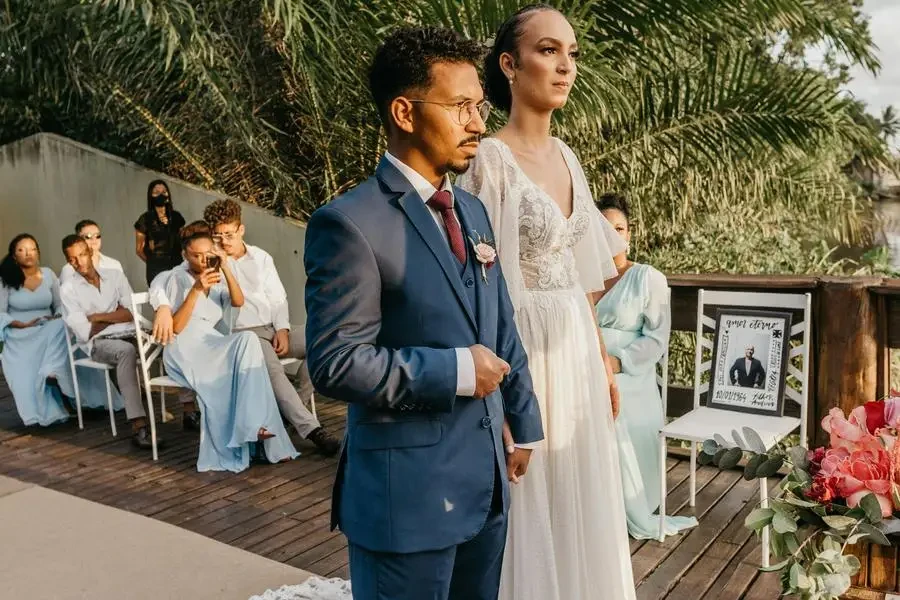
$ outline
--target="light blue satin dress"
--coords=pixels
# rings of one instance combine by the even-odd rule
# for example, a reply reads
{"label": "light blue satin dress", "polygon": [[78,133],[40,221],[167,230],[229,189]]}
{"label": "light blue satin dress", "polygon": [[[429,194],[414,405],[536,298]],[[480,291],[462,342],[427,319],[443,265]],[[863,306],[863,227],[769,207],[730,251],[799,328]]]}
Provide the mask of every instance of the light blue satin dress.
{"label": "light blue satin dress", "polygon": [[[164,350],[163,359],[167,374],[180,384],[195,390],[200,405],[201,421],[200,446],[197,467],[198,471],[226,471],[239,472],[249,467],[250,455],[249,443],[257,441],[258,430],[263,427],[276,436],[263,442],[267,456],[272,463],[298,456],[284,426],[270,382],[258,336],[250,331],[225,336],[215,327],[222,319],[224,309],[232,304],[224,281],[210,289],[208,296],[200,298],[196,303],[189,323]],[[174,313],[181,306],[195,280],[183,265],[173,269],[166,284],[166,293]]]}
{"label": "light blue satin dress", "polygon": [[[620,410],[616,425],[621,474],[629,535],[637,539],[657,539],[659,535],[659,520],[658,513],[660,488],[659,481],[661,470],[658,433],[664,423],[662,401],[656,381],[656,366],[668,345],[671,324],[667,282],[664,275],[648,265],[635,263],[601,299],[595,307],[597,319],[608,353],[620,359],[622,372],[616,375],[620,396]],[[694,517],[667,516],[665,520],[666,536],[698,524]]]}
{"label": "light blue satin dress", "polygon": [[[23,329],[9,327],[13,321],[28,322],[36,318],[45,318],[60,314],[61,306],[58,281],[54,273],[49,268],[42,268],[42,282],[34,291],[25,288],[13,289],[0,284],[0,338],[3,342],[3,349],[0,355],[4,374],[14,398],[18,413],[24,424],[46,426],[67,420],[69,416],[64,406],[60,391],[71,398],[75,396],[65,337],[65,327],[62,319],[43,320],[37,325]],[[60,386],[48,385],[47,378],[53,376]]]}

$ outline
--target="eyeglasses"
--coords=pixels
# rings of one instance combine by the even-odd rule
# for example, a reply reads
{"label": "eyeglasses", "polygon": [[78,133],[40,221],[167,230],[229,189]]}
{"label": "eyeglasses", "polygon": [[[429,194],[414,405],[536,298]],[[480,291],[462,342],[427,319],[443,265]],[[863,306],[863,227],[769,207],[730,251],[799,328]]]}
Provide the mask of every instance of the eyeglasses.
{"label": "eyeglasses", "polygon": [[81,237],[86,240],[97,239],[101,239],[101,233],[92,234],[90,233],[88,234],[82,234]]}
{"label": "eyeglasses", "polygon": [[465,126],[470,123],[476,112],[478,113],[482,121],[486,122],[490,114],[492,106],[489,101],[483,100],[477,103],[470,101],[466,101],[458,103],[446,103],[429,101],[417,99],[408,100],[413,103],[432,104],[440,106],[449,112],[451,116],[456,115],[455,122],[461,126]]}

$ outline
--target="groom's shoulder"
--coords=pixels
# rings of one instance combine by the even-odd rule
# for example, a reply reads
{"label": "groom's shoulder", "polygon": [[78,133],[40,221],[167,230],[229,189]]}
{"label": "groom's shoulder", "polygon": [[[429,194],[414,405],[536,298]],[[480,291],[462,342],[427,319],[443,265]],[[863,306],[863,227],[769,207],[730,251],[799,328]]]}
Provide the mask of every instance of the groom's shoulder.
{"label": "groom's shoulder", "polygon": [[336,212],[355,221],[377,210],[379,203],[372,201],[377,197],[385,197],[376,176],[371,176],[353,188],[341,194],[314,212]]}

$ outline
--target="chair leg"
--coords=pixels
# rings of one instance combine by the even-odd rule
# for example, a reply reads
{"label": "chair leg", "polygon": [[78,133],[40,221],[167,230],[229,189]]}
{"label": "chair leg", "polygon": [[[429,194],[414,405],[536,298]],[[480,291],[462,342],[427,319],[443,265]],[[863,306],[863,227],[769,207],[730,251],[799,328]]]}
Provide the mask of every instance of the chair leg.
{"label": "chair leg", "polygon": [[[765,568],[770,567],[769,526],[763,528],[761,535],[762,557],[762,567]],[[767,478],[762,478],[759,480],[760,484],[760,508],[768,508],[769,504],[768,497],[768,493]]]}
{"label": "chair leg", "polygon": [[316,420],[318,420],[316,408],[315,396],[315,392],[313,392],[310,397],[310,402],[311,412],[313,416]]}
{"label": "chair leg", "polygon": [[117,437],[117,429],[115,419],[115,415],[111,390],[111,378],[108,370],[104,370],[106,388],[107,398],[107,403],[111,427],[113,437]]}
{"label": "chair leg", "polygon": [[153,461],[158,461],[157,441],[155,415],[152,397],[152,390],[149,384],[149,379],[144,378],[145,393],[147,398],[148,411],[147,411],[151,434],[152,454]]}
{"label": "chair leg", "polygon": [[166,396],[165,387],[160,387],[161,405],[161,422],[164,423],[168,421],[167,417],[166,404]]}
{"label": "chair leg", "polygon": [[[77,378],[73,377],[73,380],[75,392],[76,408],[78,424],[79,429],[84,430],[82,409],[81,403],[80,392]],[[75,370],[74,365],[72,369],[74,376]]]}
{"label": "chair leg", "polygon": [[660,432],[659,436],[660,458],[660,476],[659,487],[660,491],[659,506],[659,530],[658,541],[663,542],[665,538],[665,519],[666,511],[667,483],[666,479],[667,475],[666,464],[667,451],[665,434]]}
{"label": "chair leg", "polygon": [[690,466],[689,483],[689,506],[693,508],[696,504],[696,481],[697,459],[697,445],[695,442],[691,442]]}

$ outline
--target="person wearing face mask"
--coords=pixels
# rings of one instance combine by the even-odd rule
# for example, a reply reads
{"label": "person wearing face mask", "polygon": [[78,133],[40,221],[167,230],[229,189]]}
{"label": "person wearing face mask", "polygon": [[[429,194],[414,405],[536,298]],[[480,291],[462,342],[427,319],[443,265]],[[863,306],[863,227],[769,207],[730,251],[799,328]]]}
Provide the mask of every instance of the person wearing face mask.
{"label": "person wearing face mask", "polygon": [[148,287],[157,274],[171,269],[182,262],[178,232],[186,224],[183,216],[173,208],[171,195],[167,184],[161,180],[154,180],[148,185],[147,202],[147,209],[134,224],[135,232],[136,252],[139,258],[146,263],[146,279]]}
{"label": "person wearing face mask", "polygon": [[[85,240],[92,254],[92,261],[95,269],[109,269],[118,271],[124,273],[124,269],[119,261],[106,255],[102,254],[102,237],[100,227],[95,221],[89,219],[85,219],[78,222],[75,226],[75,234]],[[75,270],[71,265],[65,264],[60,273],[60,284],[65,283],[67,279],[76,274]]]}
{"label": "person wearing face mask", "polygon": [[[629,535],[637,539],[659,539],[659,517],[653,513],[659,506],[660,495],[659,477],[664,465],[660,463],[658,433],[665,423],[661,397],[656,383],[655,368],[668,346],[671,322],[667,280],[664,275],[649,265],[632,262],[628,257],[631,235],[628,204],[624,197],[614,194],[606,194],[597,199],[597,206],[626,243],[626,249],[615,257],[618,276],[607,282],[607,290],[593,294],[596,317],[609,353],[622,399],[617,426],[617,438]],[[665,535],[673,535],[698,523],[694,517],[668,516],[665,521]]]}
{"label": "person wearing face mask", "polygon": [[625,244],[594,205],[588,181],[575,154],[565,143],[551,135],[552,114],[565,105],[576,78],[578,43],[573,28],[564,15],[548,5],[531,5],[515,13],[500,27],[485,62],[485,90],[491,103],[509,115],[507,123],[493,137],[483,140],[470,169],[456,183],[482,201],[491,217],[496,251],[509,288],[518,329],[527,354],[547,440],[533,448],[528,477],[512,489],[509,532],[503,564],[500,598],[507,600],[634,599],[635,595],[617,448],[615,419],[620,399],[609,356],[598,333],[588,294],[599,290],[617,273],[613,257],[624,250]]}
{"label": "person wearing face mask", "polygon": [[4,375],[12,393],[18,414],[26,426],[35,424],[46,426],[67,420],[69,416],[63,397],[73,398],[75,393],[67,351],[64,322],[59,318],[62,309],[59,282],[51,269],[40,266],[40,250],[34,236],[24,233],[15,237],[9,245],[9,252],[0,264],[0,337],[4,350],[0,356]]}

